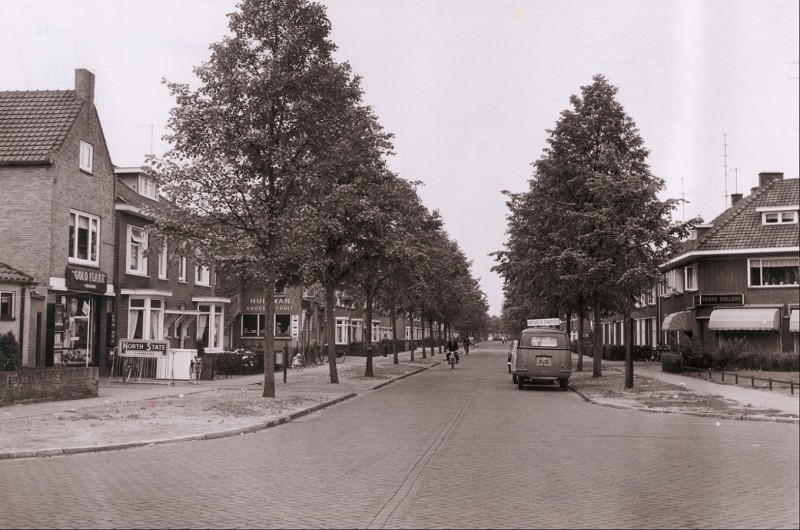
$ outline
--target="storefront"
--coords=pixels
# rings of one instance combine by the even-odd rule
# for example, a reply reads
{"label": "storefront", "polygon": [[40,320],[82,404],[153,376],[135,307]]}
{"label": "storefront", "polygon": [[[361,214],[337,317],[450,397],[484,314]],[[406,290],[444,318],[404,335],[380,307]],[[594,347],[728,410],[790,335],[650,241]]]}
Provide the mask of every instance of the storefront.
{"label": "storefront", "polygon": [[51,278],[47,304],[45,366],[98,366],[102,351],[105,356],[114,347],[115,331],[115,320],[113,314],[113,287],[108,285],[106,272],[68,265],[63,283],[60,278]]}
{"label": "storefront", "polygon": [[780,309],[768,307],[743,307],[737,308],[716,309],[711,312],[709,323],[709,329],[717,332],[720,345],[725,342],[737,339],[745,339],[752,346],[774,351],[781,351],[780,318]]}

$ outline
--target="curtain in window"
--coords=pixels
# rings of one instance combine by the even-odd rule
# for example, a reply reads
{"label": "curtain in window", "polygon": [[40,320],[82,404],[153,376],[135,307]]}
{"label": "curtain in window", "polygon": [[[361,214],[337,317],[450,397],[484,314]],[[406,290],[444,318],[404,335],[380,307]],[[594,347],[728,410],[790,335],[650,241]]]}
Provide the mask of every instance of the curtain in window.
{"label": "curtain in window", "polygon": [[197,330],[196,337],[198,341],[202,340],[203,335],[208,321],[208,314],[202,314],[198,316]]}
{"label": "curtain in window", "polygon": [[150,339],[160,339],[159,320],[159,311],[155,310],[150,310]]}
{"label": "curtain in window", "polygon": [[[142,338],[142,333],[139,327],[142,310],[130,309],[129,311],[128,334],[128,338],[138,338]],[[137,331],[138,329],[139,336],[137,337]]]}

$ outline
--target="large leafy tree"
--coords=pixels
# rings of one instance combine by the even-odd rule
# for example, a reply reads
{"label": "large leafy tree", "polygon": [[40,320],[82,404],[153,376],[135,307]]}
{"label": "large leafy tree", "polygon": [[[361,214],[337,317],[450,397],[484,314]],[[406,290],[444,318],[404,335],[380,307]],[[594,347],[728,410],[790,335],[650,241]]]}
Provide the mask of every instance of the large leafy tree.
{"label": "large leafy tree", "polygon": [[610,311],[628,313],[639,295],[652,287],[658,279],[658,266],[679,242],[684,232],[683,225],[672,223],[671,216],[677,200],[659,200],[658,194],[664,187],[664,181],[652,174],[646,160],[649,153],[634,122],[615,98],[617,91],[602,75],[595,75],[592,84],[581,87],[581,95],[570,96],[571,108],[563,111],[554,129],[549,130],[548,146],[537,162],[524,205],[510,221],[517,234],[508,241],[508,251],[500,255],[506,278],[527,285],[529,296],[542,296],[562,307],[580,311],[587,306],[591,307],[595,324],[594,377],[601,377],[601,316]]}
{"label": "large leafy tree", "polygon": [[[234,263],[249,277],[263,285],[267,322],[272,324],[275,280],[288,274],[289,267],[304,250],[298,244],[307,217],[302,205],[320,188],[316,185],[320,174],[330,174],[345,157],[352,129],[341,126],[362,97],[358,80],[352,76],[348,65],[335,62],[331,55],[336,46],[329,40],[330,24],[322,6],[305,0],[243,0],[229,17],[230,34],[211,46],[211,58],[194,71],[201,84],[195,90],[186,84],[167,83],[177,103],[169,119],[171,150],[153,165],[166,200],[155,214],[158,230],[165,235],[174,234],[194,242],[201,261],[211,264]],[[273,328],[268,325],[264,335],[265,352],[264,397],[275,397]]]}

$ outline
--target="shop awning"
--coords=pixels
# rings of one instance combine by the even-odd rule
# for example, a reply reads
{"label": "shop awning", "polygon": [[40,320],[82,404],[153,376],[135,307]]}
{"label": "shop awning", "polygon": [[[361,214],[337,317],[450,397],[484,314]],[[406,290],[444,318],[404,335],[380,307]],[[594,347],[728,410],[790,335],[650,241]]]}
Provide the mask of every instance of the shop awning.
{"label": "shop awning", "polygon": [[686,331],[690,329],[689,325],[691,317],[691,311],[687,310],[668,314],[665,318],[662,324],[662,330],[667,331]]}
{"label": "shop awning", "polygon": [[168,328],[172,325],[178,325],[187,318],[196,317],[201,314],[200,311],[194,310],[165,309],[164,324],[164,329]]}
{"label": "shop awning", "polygon": [[800,332],[800,310],[793,309],[790,314],[789,324],[789,328],[790,332]]}
{"label": "shop awning", "polygon": [[736,309],[717,309],[711,312],[709,323],[709,329],[718,330],[780,330],[779,311],[777,308],[738,308]]}

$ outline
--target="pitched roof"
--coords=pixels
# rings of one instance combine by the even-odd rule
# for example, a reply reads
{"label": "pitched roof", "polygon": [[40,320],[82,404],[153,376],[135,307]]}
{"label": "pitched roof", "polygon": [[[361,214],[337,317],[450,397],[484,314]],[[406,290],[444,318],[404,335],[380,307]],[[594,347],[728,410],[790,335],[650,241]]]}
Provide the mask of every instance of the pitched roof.
{"label": "pitched roof", "polygon": [[699,251],[797,247],[800,243],[800,230],[797,224],[762,225],[762,214],[756,209],[763,207],[778,207],[783,206],[797,208],[800,195],[800,187],[797,179],[777,179],[758,189],[721,214],[712,222],[713,228],[703,237],[697,241],[692,250]]}
{"label": "pitched roof", "polygon": [[10,266],[0,262],[0,281],[12,283],[30,283],[34,280],[32,277]]}
{"label": "pitched roof", "polygon": [[51,153],[55,150],[59,149],[79,113],[84,102],[77,100],[74,90],[55,90],[51,91],[0,91],[0,165],[28,165],[52,163]]}

